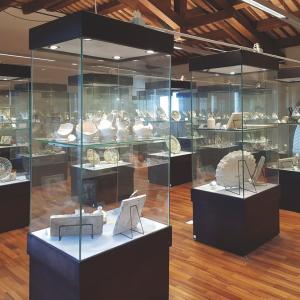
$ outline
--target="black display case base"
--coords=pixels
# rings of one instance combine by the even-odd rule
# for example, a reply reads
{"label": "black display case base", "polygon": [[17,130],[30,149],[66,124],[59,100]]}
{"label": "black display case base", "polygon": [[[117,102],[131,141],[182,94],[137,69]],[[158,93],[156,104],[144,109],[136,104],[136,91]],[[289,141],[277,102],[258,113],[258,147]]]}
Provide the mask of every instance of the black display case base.
{"label": "black display case base", "polygon": [[206,191],[195,188],[192,189],[193,215],[193,226],[194,238],[198,241],[214,247],[234,253],[242,256],[246,255],[274,237],[279,234],[279,207],[280,187],[277,185],[243,199],[233,195],[227,195],[215,192]]}
{"label": "black display case base", "polygon": [[300,203],[299,190],[300,176],[300,172],[298,171],[283,170],[279,170],[279,181],[281,189],[280,208],[283,209],[296,212],[300,212]]}
{"label": "black display case base", "polygon": [[110,300],[130,299],[131,300],[168,300],[169,290],[169,248],[171,245],[172,233],[171,226],[161,230],[145,236],[101,254],[79,261],[70,256],[31,234],[28,237],[28,251],[30,258],[30,300],[97,300],[101,299]]}
{"label": "black display case base", "polygon": [[28,226],[29,222],[30,210],[30,181],[22,181],[24,182],[10,183],[5,185],[1,185],[0,188],[0,233],[21,228]]}
{"label": "black display case base", "polygon": [[[167,163],[163,163],[155,165],[149,166],[148,171],[148,178],[150,183],[166,186],[171,185],[169,186],[174,186],[183,184],[192,181],[192,153],[190,152],[185,154],[179,155],[175,155],[170,157],[170,181],[169,183],[167,173],[168,175],[169,169],[168,171],[169,166]],[[155,158],[162,158],[158,155],[152,155],[152,154],[148,157]]]}
{"label": "black display case base", "polygon": [[[124,166],[113,167],[105,169],[94,170],[83,168],[81,169],[77,166],[71,166],[71,188],[72,196],[78,196],[80,192],[80,188],[82,188],[83,198],[81,201],[86,204],[94,207],[102,203],[108,204],[117,200],[121,201],[129,197],[134,191],[134,167],[130,164]],[[78,184],[82,181],[82,185]]]}

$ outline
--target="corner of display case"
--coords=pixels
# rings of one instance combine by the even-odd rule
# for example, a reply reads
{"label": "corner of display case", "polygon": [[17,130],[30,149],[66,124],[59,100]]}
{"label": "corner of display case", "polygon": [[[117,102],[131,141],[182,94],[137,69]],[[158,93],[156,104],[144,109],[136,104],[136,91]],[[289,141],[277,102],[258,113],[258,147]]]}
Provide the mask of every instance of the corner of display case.
{"label": "corner of display case", "polygon": [[277,70],[279,69],[279,60],[269,56],[259,53],[255,52],[251,52],[243,50],[233,50],[235,51],[230,51],[216,54],[196,57],[189,59],[189,71],[197,71],[209,69],[222,68],[231,66],[242,65],[252,66],[253,67]]}
{"label": "corner of display case", "polygon": [[[142,26],[131,23],[125,22],[88,12],[79,12],[55,20],[37,27],[30,29],[29,34],[29,46],[31,50],[49,46],[55,44],[78,38],[87,38],[100,40],[112,43],[118,43],[130,47],[142,49],[150,49],[157,52],[172,53],[174,41],[173,40],[173,35],[164,33]],[[99,30],[95,30],[95,28],[99,28]]]}

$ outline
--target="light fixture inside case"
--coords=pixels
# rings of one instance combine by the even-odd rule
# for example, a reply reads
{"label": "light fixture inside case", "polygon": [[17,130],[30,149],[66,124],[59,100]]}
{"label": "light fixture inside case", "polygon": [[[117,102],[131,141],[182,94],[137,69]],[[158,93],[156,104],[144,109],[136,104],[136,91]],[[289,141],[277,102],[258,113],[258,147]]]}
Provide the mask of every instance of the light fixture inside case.
{"label": "light fixture inside case", "polygon": [[149,54],[153,54],[156,53],[152,50],[146,50],[146,53]]}
{"label": "light fixture inside case", "polygon": [[120,56],[116,55],[112,57],[114,58],[112,59],[119,60],[122,58]]}
{"label": "light fixture inside case", "polygon": [[48,47],[50,48],[48,49],[55,50],[56,50],[60,47],[56,45],[52,45]]}

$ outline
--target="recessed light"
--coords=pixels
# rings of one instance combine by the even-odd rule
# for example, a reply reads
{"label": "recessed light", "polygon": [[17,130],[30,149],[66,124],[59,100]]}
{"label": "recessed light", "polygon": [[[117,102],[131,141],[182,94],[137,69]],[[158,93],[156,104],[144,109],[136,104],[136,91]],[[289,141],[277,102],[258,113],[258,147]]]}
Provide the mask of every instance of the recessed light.
{"label": "recessed light", "polygon": [[87,41],[91,41],[93,39],[89,38],[85,38],[82,40]]}
{"label": "recessed light", "polygon": [[146,53],[149,54],[153,54],[156,53],[152,50],[146,50]]}
{"label": "recessed light", "polygon": [[178,46],[174,46],[174,49],[178,50],[182,50],[183,48]]}
{"label": "recessed light", "polygon": [[59,48],[60,47],[56,45],[52,45],[49,47],[51,50],[55,50]]}
{"label": "recessed light", "polygon": [[166,54],[166,57],[170,57],[171,55],[170,54]]}
{"label": "recessed light", "polygon": [[119,60],[122,58],[120,56],[116,55],[112,57],[114,58],[112,59]]}
{"label": "recessed light", "polygon": [[133,62],[135,62],[140,61],[138,59],[134,59]]}
{"label": "recessed light", "polygon": [[77,66],[79,64],[75,63],[72,63],[73,66]]}
{"label": "recessed light", "polygon": [[262,68],[262,71],[266,71],[268,70],[264,68],[263,70]]}
{"label": "recessed light", "polygon": [[7,81],[9,79],[7,78],[3,78],[4,81]]}
{"label": "recessed light", "polygon": [[229,73],[232,75],[234,75],[237,74],[233,71]]}
{"label": "recessed light", "polygon": [[96,60],[99,62],[103,62],[105,60],[101,59]]}

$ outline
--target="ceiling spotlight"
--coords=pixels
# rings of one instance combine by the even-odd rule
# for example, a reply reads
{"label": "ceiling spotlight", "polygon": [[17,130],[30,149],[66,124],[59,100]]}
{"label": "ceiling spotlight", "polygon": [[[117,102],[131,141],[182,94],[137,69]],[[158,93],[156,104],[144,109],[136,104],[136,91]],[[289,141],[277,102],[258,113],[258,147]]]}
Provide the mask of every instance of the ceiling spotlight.
{"label": "ceiling spotlight", "polygon": [[52,45],[49,47],[51,50],[55,50],[59,48],[60,47],[56,45]]}
{"label": "ceiling spotlight", "polygon": [[178,50],[182,50],[183,48],[178,46],[174,46],[174,49]]}
{"label": "ceiling spotlight", "polygon": [[121,59],[121,56],[116,55],[112,57],[114,58],[112,59],[119,60]]}
{"label": "ceiling spotlight", "polygon": [[99,62],[103,62],[105,60],[101,59],[96,60]]}
{"label": "ceiling spotlight", "polygon": [[152,50],[146,50],[146,53],[149,54],[153,54],[156,53]]}
{"label": "ceiling spotlight", "polygon": [[91,41],[93,39],[89,38],[85,38],[82,40],[87,41]]}
{"label": "ceiling spotlight", "polygon": [[72,63],[73,66],[77,66],[79,64],[75,63]]}
{"label": "ceiling spotlight", "polygon": [[230,75],[235,75],[236,74],[233,70],[231,73],[230,71]]}
{"label": "ceiling spotlight", "polygon": [[134,59],[133,62],[135,62],[140,61],[138,59]]}
{"label": "ceiling spotlight", "polygon": [[7,78],[3,78],[4,81],[7,81],[9,79]]}
{"label": "ceiling spotlight", "polygon": [[[271,15],[280,19],[284,19],[287,18],[286,16],[272,8],[273,5],[270,3],[265,2],[267,1],[257,0],[242,0],[242,1],[251,5],[265,12],[270,14]],[[277,9],[280,11],[282,10]]]}

